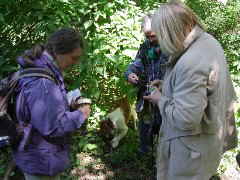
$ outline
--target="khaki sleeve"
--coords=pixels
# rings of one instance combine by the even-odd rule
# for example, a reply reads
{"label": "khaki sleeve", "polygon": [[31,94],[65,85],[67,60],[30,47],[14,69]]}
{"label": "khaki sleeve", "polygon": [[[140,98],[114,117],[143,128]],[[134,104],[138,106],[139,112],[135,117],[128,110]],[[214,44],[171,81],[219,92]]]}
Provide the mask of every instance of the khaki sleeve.
{"label": "khaki sleeve", "polygon": [[208,76],[202,72],[195,71],[195,72],[181,70],[176,73],[176,78],[173,87],[173,94],[172,98],[166,97],[167,96],[162,96],[158,104],[160,110],[163,117],[170,125],[182,130],[194,130],[201,122],[205,109],[207,105],[207,80]]}

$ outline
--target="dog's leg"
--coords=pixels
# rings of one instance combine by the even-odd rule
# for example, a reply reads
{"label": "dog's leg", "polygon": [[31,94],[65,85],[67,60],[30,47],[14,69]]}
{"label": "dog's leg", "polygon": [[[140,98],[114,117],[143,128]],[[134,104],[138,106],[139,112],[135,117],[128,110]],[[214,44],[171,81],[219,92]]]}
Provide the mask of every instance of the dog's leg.
{"label": "dog's leg", "polygon": [[125,116],[124,117],[124,112],[121,108],[117,108],[117,109],[108,115],[108,117],[111,121],[113,123],[113,127],[114,127],[116,133],[117,133],[115,137],[112,139],[111,143],[113,148],[116,148],[118,145],[120,140],[127,134],[128,128],[126,124],[126,120],[127,120]]}
{"label": "dog's leg", "polygon": [[131,105],[130,117],[133,121],[134,125],[134,130],[138,129],[137,128],[137,124],[138,118],[135,108],[135,105]]}
{"label": "dog's leg", "polygon": [[116,148],[118,145],[121,139],[127,134],[128,128],[126,125],[123,129],[119,129],[119,134],[115,137],[113,139],[111,143],[113,148]]}
{"label": "dog's leg", "polygon": [[3,180],[9,180],[10,175],[13,170],[15,167],[16,166],[14,161],[12,159],[8,164],[8,166],[6,172],[5,172]]}
{"label": "dog's leg", "polygon": [[134,130],[137,130],[137,123],[138,119],[136,111],[134,110],[133,114],[134,126]]}

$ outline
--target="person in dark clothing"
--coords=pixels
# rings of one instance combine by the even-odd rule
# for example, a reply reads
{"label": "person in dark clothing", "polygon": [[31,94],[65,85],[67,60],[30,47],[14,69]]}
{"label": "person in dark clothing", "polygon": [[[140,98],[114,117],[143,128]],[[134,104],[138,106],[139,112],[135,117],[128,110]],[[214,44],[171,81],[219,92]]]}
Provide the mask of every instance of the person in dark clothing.
{"label": "person in dark clothing", "polygon": [[26,180],[54,180],[59,179],[59,174],[65,170],[70,165],[69,156],[69,138],[70,134],[80,128],[84,121],[89,117],[90,111],[89,105],[79,107],[79,108],[73,111],[70,111],[70,106],[67,100],[67,95],[63,79],[62,71],[74,64],[78,63],[83,51],[83,45],[79,33],[73,29],[69,28],[65,28],[57,31],[51,35],[45,45],[37,45],[30,50],[27,50],[23,55],[18,58],[18,62],[20,66],[20,71],[29,67],[34,68],[34,67],[47,69],[53,73],[58,83],[56,83],[48,79],[40,77],[27,77],[20,80],[16,91],[17,95],[16,100],[16,116],[19,123],[24,130],[24,136],[18,148],[14,150],[13,155],[15,163],[21,170],[24,173]]}
{"label": "person in dark clothing", "polygon": [[129,83],[136,85],[139,88],[137,96],[136,112],[138,113],[139,125],[140,146],[139,149],[140,153],[147,153],[152,147],[152,139],[153,133],[157,134],[159,130],[161,123],[161,117],[158,108],[153,105],[147,101],[144,101],[143,96],[148,95],[151,90],[150,85],[152,81],[157,80],[162,80],[164,75],[164,65],[167,59],[165,55],[161,53],[156,34],[152,31],[151,26],[151,15],[149,14],[143,18],[142,26],[142,30],[146,38],[143,44],[141,44],[137,54],[134,61],[129,65],[125,75]]}
{"label": "person in dark clothing", "polygon": [[236,160],[239,167],[240,169],[240,153],[238,153],[236,157]]}

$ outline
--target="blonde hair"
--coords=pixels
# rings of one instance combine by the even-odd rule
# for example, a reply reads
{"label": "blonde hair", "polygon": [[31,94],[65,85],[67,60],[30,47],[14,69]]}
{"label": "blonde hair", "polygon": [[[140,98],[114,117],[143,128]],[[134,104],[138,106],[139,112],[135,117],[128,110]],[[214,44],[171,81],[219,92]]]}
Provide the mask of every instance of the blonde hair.
{"label": "blonde hair", "polygon": [[196,24],[202,28],[203,28],[198,19],[198,18],[192,10],[179,1],[171,1],[171,2],[161,5],[159,9],[155,12],[152,18],[152,28],[153,30],[156,34],[158,38],[161,50],[166,54],[171,55],[175,55],[183,51],[184,47],[183,43],[189,32],[188,31],[192,29]]}

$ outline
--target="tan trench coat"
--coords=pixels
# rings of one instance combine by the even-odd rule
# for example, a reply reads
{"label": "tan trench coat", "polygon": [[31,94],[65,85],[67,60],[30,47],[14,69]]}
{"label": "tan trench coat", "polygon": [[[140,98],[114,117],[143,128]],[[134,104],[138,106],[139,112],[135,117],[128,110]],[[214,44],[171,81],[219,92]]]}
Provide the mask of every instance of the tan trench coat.
{"label": "tan trench coat", "polygon": [[[235,94],[223,50],[219,43],[210,35],[205,32],[197,26],[192,31],[185,41],[187,49],[178,60],[169,67],[166,73],[162,89],[162,96],[158,104],[162,117],[163,122],[161,128],[158,148],[157,169],[157,180],[208,180],[216,171],[220,161],[221,155],[227,150],[236,147],[237,137],[232,105],[235,98]],[[170,62],[174,62],[172,58]]]}

